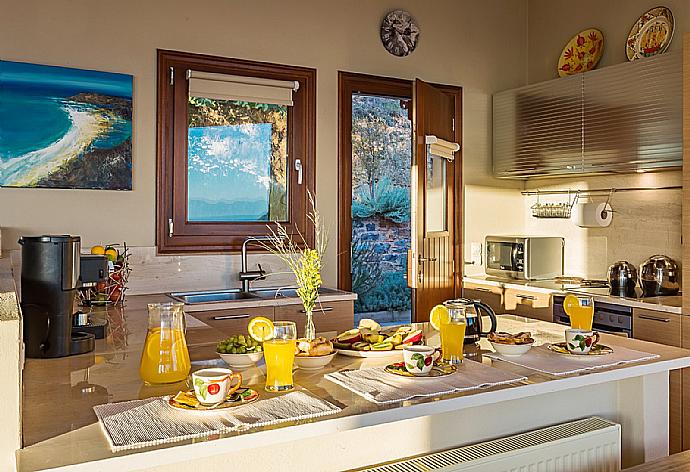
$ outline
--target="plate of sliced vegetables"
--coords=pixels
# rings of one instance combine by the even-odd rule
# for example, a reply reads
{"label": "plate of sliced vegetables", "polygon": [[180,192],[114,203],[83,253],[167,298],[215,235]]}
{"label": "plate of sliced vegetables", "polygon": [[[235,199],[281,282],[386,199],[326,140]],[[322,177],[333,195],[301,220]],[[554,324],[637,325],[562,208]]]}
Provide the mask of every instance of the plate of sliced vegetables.
{"label": "plate of sliced vegetables", "polygon": [[362,319],[357,328],[346,331],[337,335],[332,341],[334,347],[338,353],[349,357],[372,358],[387,358],[395,356],[402,357],[402,349],[406,346],[418,344],[423,344],[424,339],[422,330],[416,330],[411,326],[407,325],[383,328],[374,320]]}

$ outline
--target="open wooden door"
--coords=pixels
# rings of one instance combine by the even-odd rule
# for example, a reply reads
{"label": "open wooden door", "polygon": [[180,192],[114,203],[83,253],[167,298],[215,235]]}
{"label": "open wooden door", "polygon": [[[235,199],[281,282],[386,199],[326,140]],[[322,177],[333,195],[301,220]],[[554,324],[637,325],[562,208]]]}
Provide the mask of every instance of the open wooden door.
{"label": "open wooden door", "polygon": [[452,298],[459,292],[461,280],[458,262],[461,255],[462,222],[460,198],[461,189],[460,178],[462,165],[460,152],[452,153],[449,159],[430,154],[426,136],[432,136],[453,143],[460,143],[461,132],[460,113],[461,89],[452,87],[437,87],[416,79],[413,97],[413,112],[414,146],[411,187],[411,219],[412,229],[411,248],[408,259],[408,283],[413,290],[414,322],[428,321],[430,311],[435,305]]}

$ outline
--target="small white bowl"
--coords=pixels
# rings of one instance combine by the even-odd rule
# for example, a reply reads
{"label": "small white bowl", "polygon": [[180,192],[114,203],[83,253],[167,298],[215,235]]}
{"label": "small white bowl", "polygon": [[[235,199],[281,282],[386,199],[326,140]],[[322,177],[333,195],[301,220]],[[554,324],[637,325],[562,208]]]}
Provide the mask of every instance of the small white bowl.
{"label": "small white bowl", "polygon": [[221,357],[223,361],[231,367],[237,369],[244,369],[255,366],[263,356],[263,352],[256,352],[241,354],[227,354],[216,352]]}
{"label": "small white bowl", "polygon": [[322,369],[325,366],[331,362],[337,353],[336,350],[330,354],[321,356],[295,356],[294,361],[295,365],[300,369],[309,371]]}
{"label": "small white bowl", "polygon": [[495,351],[500,354],[507,357],[517,357],[522,355],[529,351],[532,347],[533,343],[523,344],[504,344],[493,342],[491,343]]}

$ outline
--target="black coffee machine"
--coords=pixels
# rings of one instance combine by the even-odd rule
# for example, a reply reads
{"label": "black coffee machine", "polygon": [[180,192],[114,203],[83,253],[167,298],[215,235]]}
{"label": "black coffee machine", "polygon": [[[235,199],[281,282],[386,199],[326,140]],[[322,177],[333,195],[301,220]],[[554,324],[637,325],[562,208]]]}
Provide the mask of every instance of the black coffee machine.
{"label": "black coffee machine", "polygon": [[85,353],[94,350],[95,338],[93,334],[77,331],[73,332],[73,319],[75,298],[80,281],[80,256],[81,242],[79,236],[61,235],[46,235],[31,237],[22,237],[19,241],[22,248],[21,293],[21,305],[23,316],[23,337],[27,358],[53,358]]}

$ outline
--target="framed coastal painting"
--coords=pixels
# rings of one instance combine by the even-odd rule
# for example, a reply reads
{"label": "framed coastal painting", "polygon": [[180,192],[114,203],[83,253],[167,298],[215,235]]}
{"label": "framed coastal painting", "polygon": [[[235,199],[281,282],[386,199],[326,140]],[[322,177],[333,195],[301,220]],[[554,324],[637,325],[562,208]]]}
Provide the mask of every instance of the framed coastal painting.
{"label": "framed coastal painting", "polygon": [[124,190],[132,190],[132,75],[5,61],[0,61],[0,187],[17,187]]}

